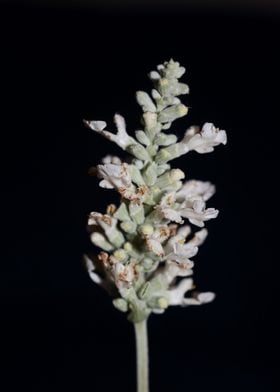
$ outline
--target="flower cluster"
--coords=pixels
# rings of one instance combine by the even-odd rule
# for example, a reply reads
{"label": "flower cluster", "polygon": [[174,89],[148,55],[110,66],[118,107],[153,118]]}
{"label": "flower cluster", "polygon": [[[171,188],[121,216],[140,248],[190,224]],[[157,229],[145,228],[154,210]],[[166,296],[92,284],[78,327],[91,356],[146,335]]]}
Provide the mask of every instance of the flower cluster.
{"label": "flower cluster", "polygon": [[[149,76],[154,86],[150,94],[139,90],[136,94],[136,98],[143,111],[141,119],[142,129],[135,131],[135,138],[128,134],[124,118],[117,113],[114,118],[117,133],[106,130],[107,124],[103,121],[84,121],[89,128],[115,143],[133,157],[125,163],[117,156],[106,156],[96,170],[102,188],[115,189],[120,195],[120,206],[108,205],[106,213],[90,212],[88,223],[92,243],[103,250],[92,260],[86,256],[85,261],[91,279],[105,288],[114,296],[113,303],[120,311],[127,312],[129,319],[135,322],[145,319],[151,312],[162,313],[170,305],[198,305],[212,301],[215,296],[212,292],[197,293],[193,291],[194,287],[192,276],[194,266],[192,259],[207,236],[207,231],[204,227],[206,221],[217,217],[218,210],[206,207],[206,201],[215,193],[215,188],[211,183],[193,180],[185,180],[185,174],[179,169],[171,169],[169,162],[174,159],[191,151],[202,154],[212,152],[217,145],[227,143],[226,132],[217,128],[211,123],[205,123],[201,129],[195,125],[187,129],[180,141],[175,134],[167,132],[173,121],[187,114],[188,108],[182,104],[178,96],[189,93],[189,87],[178,80],[184,73],[186,68],[172,60],[157,66],[157,70],[150,72]],[[199,230],[192,233],[192,227],[198,226]]]}

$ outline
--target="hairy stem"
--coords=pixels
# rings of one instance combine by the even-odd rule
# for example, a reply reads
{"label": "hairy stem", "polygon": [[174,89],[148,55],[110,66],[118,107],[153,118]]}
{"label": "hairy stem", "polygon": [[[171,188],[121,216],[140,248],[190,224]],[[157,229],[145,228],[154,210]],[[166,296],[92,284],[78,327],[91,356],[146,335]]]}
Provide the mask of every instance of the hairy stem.
{"label": "hairy stem", "polygon": [[137,392],[149,392],[149,369],[148,346],[147,322],[147,319],[140,322],[134,323],[136,343],[136,350],[137,372]]}

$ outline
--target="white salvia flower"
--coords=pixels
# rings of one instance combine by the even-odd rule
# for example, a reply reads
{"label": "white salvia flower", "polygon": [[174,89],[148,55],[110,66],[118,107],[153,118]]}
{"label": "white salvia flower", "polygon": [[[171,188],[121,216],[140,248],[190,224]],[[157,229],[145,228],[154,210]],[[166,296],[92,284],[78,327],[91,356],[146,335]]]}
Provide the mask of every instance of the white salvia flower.
{"label": "white salvia flower", "polygon": [[208,233],[207,229],[203,228],[195,233],[194,234],[193,238],[188,241],[188,244],[194,246],[199,246],[204,243],[205,240],[208,235]]}
{"label": "white salvia flower", "polygon": [[147,246],[150,251],[151,251],[156,255],[161,257],[161,259],[164,255],[164,251],[162,246],[159,240],[156,238],[155,238],[150,237],[146,239]]}
{"label": "white salvia flower", "polygon": [[166,260],[164,268],[159,272],[159,274],[167,285],[169,285],[173,282],[176,277],[184,277],[189,276],[193,274],[192,267],[193,269],[194,264],[191,260],[185,259],[182,263],[178,263],[174,261],[170,260]]}
{"label": "white salvia flower", "polygon": [[[91,212],[88,221],[89,226],[93,225],[97,225],[102,228],[106,236],[108,241],[115,247],[119,247],[123,244],[125,239],[121,231],[117,227],[117,219],[112,216],[107,214],[103,214],[96,212]],[[113,250],[108,248],[108,244],[106,240],[106,242],[102,239],[103,235],[98,232],[93,232],[91,235],[92,242],[96,244],[105,250]],[[111,249],[113,247],[110,245]]]}
{"label": "white salvia flower", "polygon": [[[158,206],[157,210],[162,217],[171,221],[181,224],[184,222],[182,218],[188,218],[189,222],[197,226],[202,227],[204,226],[204,222],[217,217],[219,211],[213,208],[205,209],[205,202],[201,200],[196,200],[192,201],[188,200],[181,204],[181,206],[174,208],[164,207]],[[187,205],[189,207],[184,207]]]}
{"label": "white salvia flower", "polygon": [[202,227],[204,226],[204,222],[217,217],[219,211],[213,208],[210,208],[206,209],[205,206],[205,202],[201,200],[195,200],[193,203],[192,208],[184,208],[180,210],[180,213],[182,217],[187,218],[193,224],[197,226]]}
{"label": "white salvia flower", "polygon": [[205,123],[202,128],[200,132],[197,127],[192,127],[187,130],[183,139],[182,143],[186,145],[189,151],[194,150],[199,153],[208,153],[213,151],[215,146],[222,144],[226,145],[227,141],[226,131],[217,129],[212,123]]}
{"label": "white salvia flower", "polygon": [[167,226],[162,226],[158,228],[155,231],[150,234],[145,236],[146,242],[148,249],[161,258],[165,257],[164,256],[164,250],[162,244],[168,238],[169,234],[169,230]]}
{"label": "white salvia flower", "polygon": [[215,294],[211,292],[198,293],[196,297],[185,297],[185,294],[193,288],[193,280],[188,278],[187,279],[183,279],[179,282],[175,288],[168,290],[168,300],[170,305],[180,305],[184,306],[189,305],[199,305],[207,303],[213,301],[215,297]]}
{"label": "white salvia flower", "polygon": [[168,254],[173,251],[173,248],[174,244],[179,243],[184,243],[186,238],[191,234],[191,228],[189,225],[185,225],[185,226],[180,227],[175,235],[169,238],[164,248],[165,254]]}
{"label": "white salvia flower", "polygon": [[166,255],[165,258],[171,260],[175,261],[179,263],[183,263],[185,260],[190,258],[196,255],[198,251],[198,247],[193,245],[192,243],[181,244],[176,242],[173,246],[173,251]]}
{"label": "white salvia flower", "polygon": [[181,202],[179,201],[189,200],[202,199],[200,200],[207,201],[215,192],[215,186],[209,182],[206,182],[194,180],[189,180],[184,183],[181,189],[179,189],[176,193],[176,201]]}
{"label": "white salvia flower", "polygon": [[184,305],[185,295],[185,294],[193,288],[193,279],[189,278],[185,278],[187,279],[182,279],[177,285],[176,287],[169,290],[168,291],[168,301],[170,305]]}
{"label": "white salvia flower", "polygon": [[183,220],[181,216],[180,211],[178,211],[172,208],[166,207],[159,207],[158,210],[161,213],[162,217],[163,217],[171,221],[181,224],[183,223]]}
{"label": "white salvia flower", "polygon": [[162,198],[158,207],[157,208],[158,213],[162,216],[161,217],[177,223],[183,223],[183,221],[181,217],[180,212],[172,208],[176,200],[176,193],[177,192],[173,191],[171,192],[167,192]]}
{"label": "white salvia flower", "polygon": [[120,188],[129,188],[132,184],[132,180],[129,171],[129,165],[126,163],[116,164],[109,163],[97,166],[98,176],[103,179],[99,185],[103,188],[116,188],[117,190]]}
{"label": "white salvia flower", "polygon": [[88,221],[88,225],[98,225],[102,227],[104,231],[108,230],[108,228],[113,229],[115,228],[117,223],[117,219],[116,219],[111,216],[107,214],[103,214],[95,211],[90,213]]}
{"label": "white salvia flower", "polygon": [[132,263],[125,265],[119,262],[116,262],[112,267],[111,272],[116,285],[121,292],[131,287],[131,285],[135,277],[135,268],[133,264]]}

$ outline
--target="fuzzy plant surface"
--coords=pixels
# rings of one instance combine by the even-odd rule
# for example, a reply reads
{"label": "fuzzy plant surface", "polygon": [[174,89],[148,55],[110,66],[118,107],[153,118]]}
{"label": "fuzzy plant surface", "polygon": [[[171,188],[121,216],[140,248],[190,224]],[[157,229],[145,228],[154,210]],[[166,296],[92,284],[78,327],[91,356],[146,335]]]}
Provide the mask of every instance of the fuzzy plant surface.
{"label": "fuzzy plant surface", "polygon": [[[133,136],[127,132],[124,118],[119,114],[115,114],[114,119],[117,132],[110,132],[105,121],[84,121],[88,127],[116,144],[129,155],[125,162],[116,156],[107,155],[96,168],[96,174],[100,181],[100,187],[117,191],[120,196],[120,205],[109,204],[105,213],[91,211],[88,221],[88,226],[92,243],[101,250],[94,258],[84,257],[90,278],[108,291],[113,298],[113,303],[116,308],[128,314],[128,319],[137,325],[147,319],[151,313],[162,313],[171,305],[199,305],[211,302],[215,298],[215,293],[194,291],[192,259],[207,236],[205,222],[218,216],[218,210],[206,207],[206,201],[215,193],[215,187],[211,183],[185,178],[184,172],[177,168],[171,168],[170,162],[176,158],[193,151],[200,154],[211,153],[218,144],[226,144],[227,140],[226,132],[217,128],[211,123],[205,123],[202,127],[194,126],[189,127],[180,139],[170,131],[172,123],[188,113],[188,107],[181,103],[179,96],[190,93],[188,85],[179,81],[186,69],[173,59],[157,66],[157,70],[150,72],[149,77],[153,85],[151,92],[137,91],[136,100],[142,109],[141,128],[135,131]],[[148,391],[147,381],[138,386],[138,391]],[[138,378],[148,378],[140,368]],[[145,342],[140,339],[139,351]],[[139,362],[146,360],[140,355]]]}

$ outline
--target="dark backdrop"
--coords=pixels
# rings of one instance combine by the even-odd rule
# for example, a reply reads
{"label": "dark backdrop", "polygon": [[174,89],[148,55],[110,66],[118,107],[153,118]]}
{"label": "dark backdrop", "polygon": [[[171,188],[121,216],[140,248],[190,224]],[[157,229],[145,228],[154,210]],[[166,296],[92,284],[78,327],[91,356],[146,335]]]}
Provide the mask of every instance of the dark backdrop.
{"label": "dark backdrop", "polygon": [[191,95],[184,101],[191,106],[189,116],[177,122],[178,135],[189,125],[211,121],[228,132],[229,145],[215,149],[215,154],[190,154],[174,162],[192,178],[210,180],[217,185],[217,193],[209,203],[220,210],[219,218],[208,225],[210,233],[208,240],[196,258],[195,279],[198,289],[215,291],[218,297],[213,304],[203,307],[169,310],[162,316],[151,316],[150,325],[151,391],[237,391],[273,391],[276,366],[277,266],[277,252],[272,250],[277,240],[277,181],[279,89],[279,16],[264,9],[260,12],[211,8],[164,7],[123,9],[9,6],[1,6],[0,26],[1,42],[1,193],[4,197],[1,207],[2,250],[1,255],[1,350],[4,362],[2,391],[86,391],[135,390],[133,329],[124,316],[113,308],[107,294],[89,280],[81,262],[82,253],[92,248],[85,229],[88,213],[92,210],[102,210],[108,202],[116,200],[114,192],[98,189],[96,179],[87,175],[87,168],[98,163],[107,152],[119,153],[118,149],[83,126],[82,119],[105,119],[112,125],[112,115],[117,111],[125,116],[130,129],[137,128],[140,111],[134,100],[135,90],[151,88],[146,74],[159,63],[172,57],[187,67],[185,81],[190,85]]}

